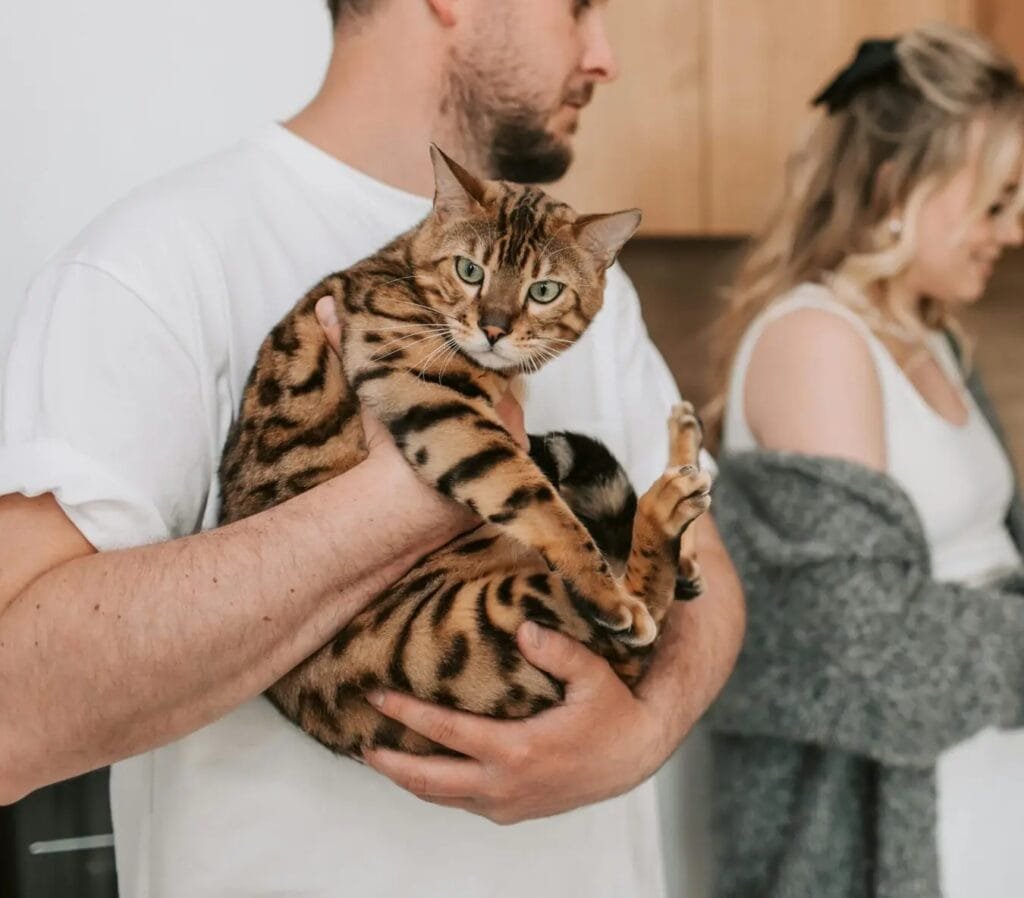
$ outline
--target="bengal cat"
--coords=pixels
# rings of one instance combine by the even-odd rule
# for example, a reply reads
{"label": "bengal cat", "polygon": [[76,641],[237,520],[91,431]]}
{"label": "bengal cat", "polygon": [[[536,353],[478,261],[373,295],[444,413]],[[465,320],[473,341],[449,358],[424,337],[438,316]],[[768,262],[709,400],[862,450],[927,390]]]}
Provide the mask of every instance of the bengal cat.
{"label": "bengal cat", "polygon": [[[562,699],[562,685],[526,662],[516,648],[515,631],[527,618],[569,634],[609,659],[627,683],[637,680],[671,599],[700,592],[700,571],[683,530],[709,506],[709,477],[697,468],[701,429],[689,405],[679,406],[669,421],[671,467],[638,502],[621,467],[601,444],[572,433],[532,438],[529,453],[515,442],[494,410],[514,376],[536,369],[578,340],[603,303],[606,271],[639,223],[638,211],[582,216],[534,187],[478,180],[434,147],[435,207],[423,222],[362,262],[324,279],[289,312],[264,341],[244,391],[239,417],[229,433],[220,469],[224,524],[266,509],[353,467],[367,455],[358,410],[363,403],[385,424],[410,465],[428,484],[480,515],[481,525],[427,557],[320,650],[268,689],[268,696],[285,715],[330,749],[357,756],[367,747],[386,746],[424,754],[441,748],[378,714],[362,696],[383,685],[435,702],[497,717],[524,717]],[[331,351],[314,310],[323,297],[332,297],[342,324],[341,360]]]}

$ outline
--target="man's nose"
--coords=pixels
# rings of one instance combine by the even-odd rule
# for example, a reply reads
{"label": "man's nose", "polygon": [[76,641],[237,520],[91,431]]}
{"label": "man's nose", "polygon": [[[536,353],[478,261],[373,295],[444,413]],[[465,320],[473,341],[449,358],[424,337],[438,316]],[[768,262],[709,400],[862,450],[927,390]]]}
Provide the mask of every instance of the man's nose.
{"label": "man's nose", "polygon": [[619,65],[609,37],[605,10],[599,7],[592,10],[587,19],[586,26],[584,53],[580,68],[597,83],[606,83],[615,80],[619,74]]}

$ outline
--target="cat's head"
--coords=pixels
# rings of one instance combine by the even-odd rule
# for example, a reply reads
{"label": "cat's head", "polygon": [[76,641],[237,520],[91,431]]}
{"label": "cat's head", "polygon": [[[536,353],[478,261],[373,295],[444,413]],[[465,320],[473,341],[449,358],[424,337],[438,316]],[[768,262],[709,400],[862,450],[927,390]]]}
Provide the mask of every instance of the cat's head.
{"label": "cat's head", "polygon": [[510,373],[532,371],[576,342],[602,306],[606,272],[641,221],[640,211],[632,210],[604,215],[582,215],[536,188],[511,183],[479,180],[432,146],[436,188],[434,208],[413,241],[413,263],[423,302],[439,313],[451,339],[462,353],[483,367]]}

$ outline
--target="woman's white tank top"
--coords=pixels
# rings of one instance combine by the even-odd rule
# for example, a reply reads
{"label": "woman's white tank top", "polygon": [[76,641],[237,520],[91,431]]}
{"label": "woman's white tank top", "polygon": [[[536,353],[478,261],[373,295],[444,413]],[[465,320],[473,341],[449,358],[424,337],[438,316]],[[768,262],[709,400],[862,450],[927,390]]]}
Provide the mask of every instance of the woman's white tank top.
{"label": "woman's white tank top", "polygon": [[[957,363],[946,340],[938,334],[930,348],[954,384],[960,387],[969,418],[961,427],[946,421],[924,400],[883,345],[854,311],[841,304],[826,287],[806,283],[778,300],[750,325],[741,343],[731,376],[723,434],[723,452],[757,449],[757,443],[744,417],[744,381],[753,349],[766,324],[800,308],[821,309],[844,317],[861,333],[870,348],[882,390],[888,474],[908,493],[924,525],[935,579],[975,584],[989,580],[1022,562],[1004,524],[1014,488],[1011,466],[993,431],[966,389]],[[1024,834],[1024,730],[1002,731],[989,728],[941,754],[937,764],[937,841],[943,898],[1017,898],[1024,893],[1024,856],[1019,847]]]}
{"label": "woman's white tank top", "polygon": [[777,300],[752,322],[742,339],[732,369],[723,424],[723,452],[751,450],[759,447],[745,417],[744,394],[747,370],[755,346],[766,325],[794,311],[813,307],[843,317],[863,336],[871,352],[882,393],[888,474],[907,492],[922,521],[931,556],[934,579],[974,584],[985,582],[1022,563],[1005,524],[1014,489],[1013,471],[1004,449],[967,389],[951,347],[941,333],[934,334],[929,348],[953,384],[958,387],[969,415],[963,425],[952,424],[938,413],[923,398],[882,343],[855,311],[839,302],[826,286],[807,282]]}

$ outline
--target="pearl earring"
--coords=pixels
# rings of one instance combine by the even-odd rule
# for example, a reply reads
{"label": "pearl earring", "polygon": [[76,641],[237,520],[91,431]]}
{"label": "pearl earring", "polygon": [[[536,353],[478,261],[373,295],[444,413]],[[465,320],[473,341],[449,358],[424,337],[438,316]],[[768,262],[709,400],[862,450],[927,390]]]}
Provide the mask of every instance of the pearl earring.
{"label": "pearl earring", "polygon": [[898,218],[891,218],[888,223],[888,229],[891,236],[898,239],[902,234],[904,225],[902,219]]}

